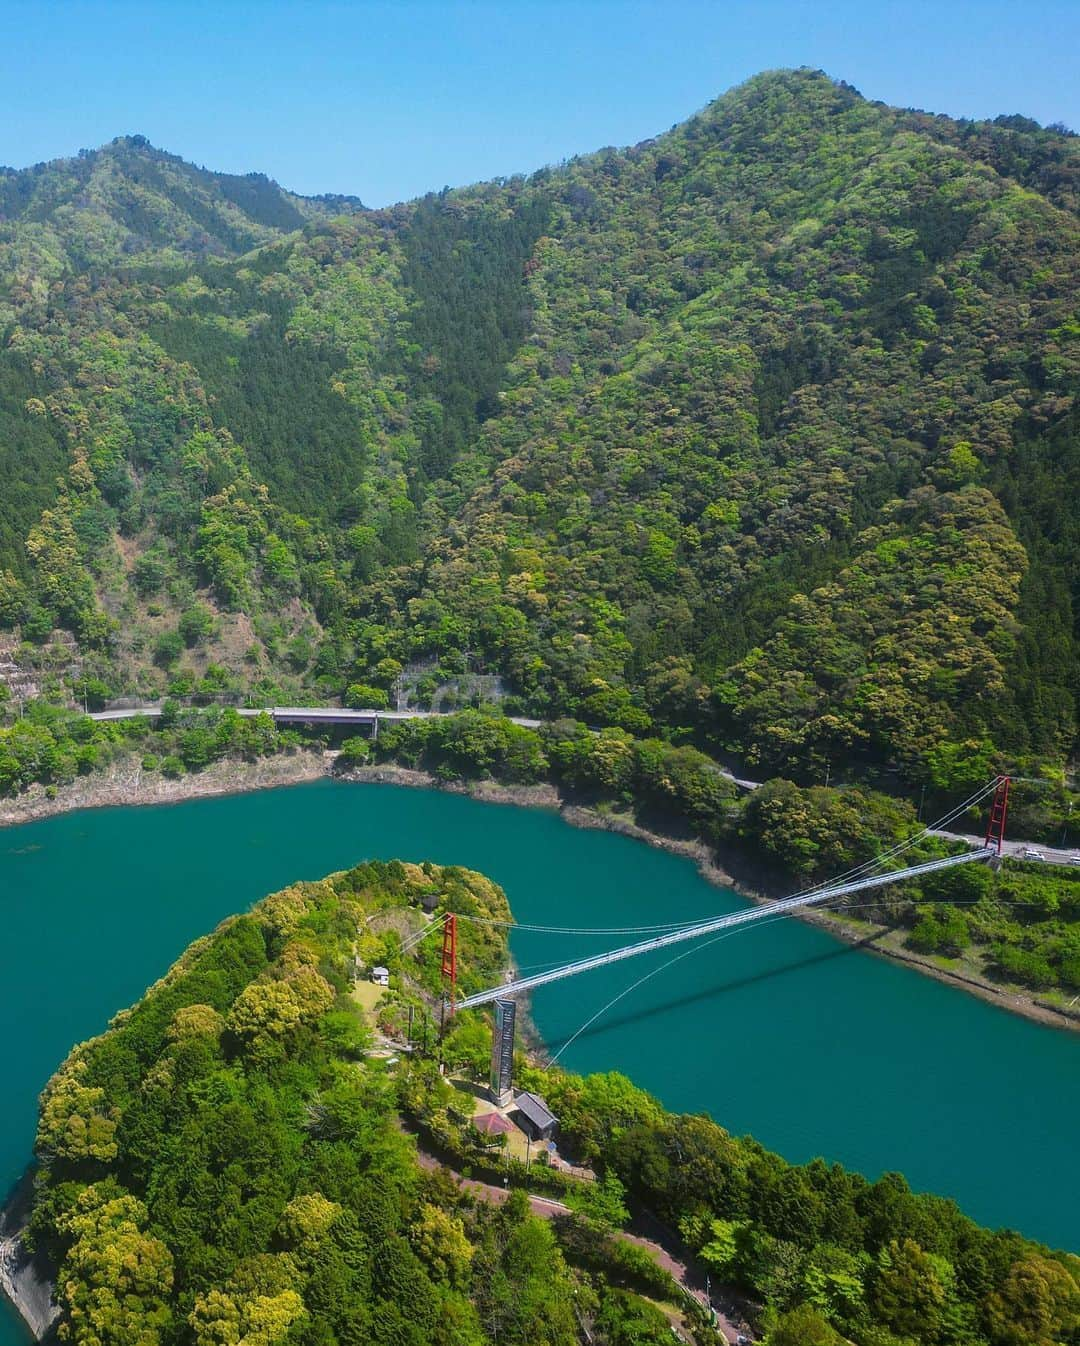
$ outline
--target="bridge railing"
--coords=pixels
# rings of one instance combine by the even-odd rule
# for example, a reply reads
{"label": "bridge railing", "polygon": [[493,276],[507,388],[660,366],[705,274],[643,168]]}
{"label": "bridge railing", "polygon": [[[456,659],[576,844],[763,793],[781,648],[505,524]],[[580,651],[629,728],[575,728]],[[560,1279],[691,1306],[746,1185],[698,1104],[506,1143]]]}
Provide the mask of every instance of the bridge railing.
{"label": "bridge railing", "polygon": [[987,861],[994,853],[985,847],[913,866],[795,895],[746,910],[732,913],[608,952],[570,963],[558,968],[516,980],[467,997],[457,1003],[456,1009],[474,1008],[500,998],[512,996],[564,978],[713,933],[740,926],[869,889],[881,887],[974,861]]}

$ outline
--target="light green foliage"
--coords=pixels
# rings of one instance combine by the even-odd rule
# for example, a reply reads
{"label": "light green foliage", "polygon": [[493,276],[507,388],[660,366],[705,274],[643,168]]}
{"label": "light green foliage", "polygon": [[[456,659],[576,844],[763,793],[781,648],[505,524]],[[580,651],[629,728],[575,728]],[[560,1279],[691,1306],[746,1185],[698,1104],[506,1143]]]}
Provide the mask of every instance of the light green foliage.
{"label": "light green foliage", "polygon": [[[407,1000],[429,1014],[439,990],[438,950],[421,945],[401,954],[400,932],[420,926],[419,899],[436,892],[443,908],[484,919],[460,922],[460,987],[491,985],[505,962],[506,897],[482,876],[454,868],[369,861],[341,875],[284,889],[201,940],[107,1034],[76,1049],[43,1095],[32,1238],[58,1261],[62,1338],[82,1346],[250,1346],[388,1340],[427,1346],[575,1346],[585,1332],[614,1346],[665,1341],[665,1316],[645,1301],[683,1307],[681,1292],[648,1250],[619,1233],[630,1210],[648,1209],[683,1235],[701,1266],[760,1304],[769,1341],[931,1346],[1059,1346],[1080,1326],[1076,1263],[1006,1232],[983,1231],[939,1198],[913,1195],[895,1173],[872,1183],[819,1160],[798,1168],[703,1117],[673,1115],[619,1074],[581,1077],[519,1061],[518,1080],[544,1094],[560,1118],[562,1153],[593,1162],[599,1181],[585,1184],[535,1163],[532,1172],[484,1144],[468,1120],[469,1104],[422,1049],[392,1067],[357,1048],[367,1036],[348,981],[358,943],[377,938],[396,975],[385,1012],[401,1014]],[[484,1181],[505,1175],[559,1192],[576,1213],[551,1222],[532,1216],[524,1191],[512,1189],[505,1204],[489,1203],[415,1161],[414,1140],[403,1132],[397,1108]],[[483,1013],[458,1013],[442,1054],[451,1063],[490,1052],[490,1028]]]}
{"label": "light green foliage", "polygon": [[81,1056],[76,1056],[66,1071],[55,1078],[43,1096],[37,1141],[39,1150],[70,1160],[92,1159],[105,1161],[116,1158],[118,1151],[116,1140],[117,1112],[108,1106],[104,1089],[83,1084],[87,1067]]}
{"label": "light green foliage", "polygon": [[221,1014],[209,1004],[192,1004],[178,1009],[169,1027],[168,1036],[174,1043],[202,1037],[218,1039],[226,1024]]}
{"label": "light green foliage", "polygon": [[433,767],[437,775],[444,779],[498,777],[514,783],[532,783],[544,775],[548,765],[541,740],[537,733],[517,725],[500,716],[474,711],[465,711],[458,714],[425,721],[411,721],[385,726],[374,746],[375,753],[385,757],[394,756],[411,765],[425,764]]}
{"label": "light green foliage", "polygon": [[612,1346],[669,1346],[673,1339],[670,1322],[661,1310],[646,1300],[622,1291],[614,1291],[604,1297],[596,1322],[605,1334],[605,1340]]}
{"label": "light green foliage", "polygon": [[979,868],[947,872],[923,882],[921,898],[909,916],[912,927],[907,943],[917,951],[955,957],[964,953],[977,959],[989,977],[1037,990],[1056,987],[1073,996],[1080,986],[1080,872],[1072,867],[1009,862],[998,874]]}
{"label": "light green foliage", "polygon": [[181,612],[177,629],[188,647],[195,645],[209,636],[213,628],[213,616],[209,608],[202,604],[195,604]]}
{"label": "light green foliage", "polygon": [[[520,708],[644,736],[655,728],[810,781],[837,759],[868,777],[897,767],[908,781],[948,790],[1003,761],[1063,763],[1075,741],[1077,495],[1075,138],[1018,118],[963,123],[873,104],[818,72],[800,69],[753,78],[656,140],[372,213],[352,201],[302,201],[263,179],[206,173],[130,138],[84,157],[13,174],[0,187],[0,312],[12,334],[0,366],[0,451],[18,464],[20,490],[0,504],[0,621],[37,641],[66,626],[118,684],[167,683],[147,652],[173,667],[177,633],[246,691],[262,676],[288,694],[333,699],[360,685],[390,690],[399,674],[499,675]],[[603,767],[615,788],[624,765],[612,741]]]}
{"label": "light green foliage", "polygon": [[599,1157],[616,1132],[632,1126],[656,1121],[662,1112],[655,1099],[616,1071],[581,1077],[558,1072],[548,1077],[543,1091],[553,1109],[560,1118],[560,1125],[572,1133],[582,1154],[589,1158]]}
{"label": "light green foliage", "polygon": [[241,1039],[256,1056],[269,1052],[291,1033],[326,1010],[333,1001],[333,989],[314,969],[302,966],[282,980],[252,982],[238,997],[226,1019],[226,1027]]}
{"label": "light green foliage", "polygon": [[430,1269],[435,1279],[447,1282],[459,1288],[467,1285],[471,1266],[476,1250],[467,1238],[462,1222],[438,1207],[425,1203],[420,1209],[418,1216],[409,1233],[411,1243],[417,1253]]}
{"label": "light green foliage", "polygon": [[843,1339],[829,1324],[819,1310],[810,1305],[802,1305],[783,1314],[775,1327],[771,1329],[766,1339],[768,1346],[841,1346]]}
{"label": "light green foliage", "polygon": [[805,789],[780,778],[769,782],[749,796],[740,821],[740,832],[770,859],[795,875],[842,873],[885,849],[896,839],[915,831],[913,811],[909,805],[863,789],[831,790],[820,787]]}
{"label": "light green foliage", "polygon": [[71,1243],[58,1280],[65,1316],[60,1328],[60,1338],[80,1346],[155,1346],[168,1340],[173,1318],[168,1302],[173,1286],[173,1259],[165,1244],[145,1231],[148,1213],[143,1203],[128,1195],[112,1195],[107,1186],[88,1186],[80,1195],[75,1210],[61,1222],[61,1231]]}
{"label": "light green foliage", "polygon": [[819,1309],[829,1320],[838,1321],[852,1320],[857,1317],[865,1298],[865,1280],[869,1259],[865,1254],[857,1255],[833,1244],[823,1243],[814,1249],[803,1270],[802,1291],[807,1303]]}
{"label": "light green foliage", "polygon": [[739,1253],[738,1235],[741,1225],[732,1221],[715,1219],[709,1222],[707,1239],[700,1248],[700,1255],[716,1276],[725,1277],[732,1275]]}
{"label": "light green foliage", "polygon": [[284,1242],[299,1255],[309,1257],[316,1253],[325,1240],[334,1222],[343,1209],[340,1205],[315,1192],[298,1196],[288,1203],[283,1214],[280,1226],[280,1233]]}
{"label": "light green foliage", "polygon": [[345,741],[336,761],[336,769],[341,770],[346,770],[353,767],[364,765],[369,759],[371,755],[371,745],[369,740],[356,736]]}
{"label": "light green foliage", "polygon": [[361,683],[352,683],[346,689],[343,700],[347,707],[359,709],[386,709],[389,705],[389,698],[387,693],[383,688]]}
{"label": "light green foliage", "polygon": [[623,1227],[631,1218],[625,1202],[625,1187],[613,1173],[606,1173],[600,1180],[573,1188],[568,1195],[568,1204],[579,1214],[601,1229],[614,1230]]}
{"label": "light green foliage", "polygon": [[195,1306],[189,1318],[196,1346],[274,1346],[286,1340],[293,1325],[304,1317],[303,1299],[293,1290],[285,1289],[276,1294],[240,1297],[216,1289],[196,1297]]}
{"label": "light green foliage", "polygon": [[[159,721],[97,722],[37,698],[25,706],[25,717],[0,726],[0,794],[17,793],[35,783],[49,784],[69,781],[79,774],[126,756],[138,744],[141,757],[154,757],[167,775],[179,775],[227,758],[251,761],[284,750],[296,742],[295,737],[279,732],[269,714],[241,718],[233,708],[181,709],[174,704],[166,709]],[[84,686],[87,701],[104,700],[105,685],[83,678],[73,690]],[[178,633],[169,633],[179,643]]]}
{"label": "light green foliage", "polygon": [[0,793],[14,793],[35,781],[51,782],[62,778],[71,769],[72,759],[62,752],[60,741],[48,726],[20,720],[9,728],[0,728]]}

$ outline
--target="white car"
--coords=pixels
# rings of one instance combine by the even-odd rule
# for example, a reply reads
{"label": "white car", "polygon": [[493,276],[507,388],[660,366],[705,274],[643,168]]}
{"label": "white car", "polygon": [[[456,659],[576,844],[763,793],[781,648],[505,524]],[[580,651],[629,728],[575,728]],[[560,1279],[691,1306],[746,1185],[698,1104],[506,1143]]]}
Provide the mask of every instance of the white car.
{"label": "white car", "polygon": [[1027,860],[1036,861],[1044,861],[1045,857],[1039,850],[1029,846],[1023,848],[1020,852],[1020,857]]}

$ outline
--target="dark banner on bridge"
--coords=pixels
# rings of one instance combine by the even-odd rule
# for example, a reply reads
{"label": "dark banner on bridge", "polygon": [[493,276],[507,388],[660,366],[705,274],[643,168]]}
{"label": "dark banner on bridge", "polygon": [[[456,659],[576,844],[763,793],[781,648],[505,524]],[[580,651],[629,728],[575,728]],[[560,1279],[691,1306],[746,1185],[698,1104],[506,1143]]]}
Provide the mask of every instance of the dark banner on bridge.
{"label": "dark banner on bridge", "polygon": [[501,1105],[509,1103],[512,1097],[512,1075],[516,1006],[516,1001],[501,998],[494,1001],[495,1017],[490,1080],[491,1093],[495,1101]]}

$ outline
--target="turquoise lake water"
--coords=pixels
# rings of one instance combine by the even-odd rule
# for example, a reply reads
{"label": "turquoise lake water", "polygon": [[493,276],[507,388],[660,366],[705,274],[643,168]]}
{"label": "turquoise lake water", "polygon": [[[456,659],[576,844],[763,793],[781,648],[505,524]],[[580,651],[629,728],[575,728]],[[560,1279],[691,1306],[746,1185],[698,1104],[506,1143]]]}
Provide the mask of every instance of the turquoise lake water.
{"label": "turquoise lake water", "polygon": [[[822,1155],[873,1177],[890,1168],[904,1172],[913,1186],[955,1197],[968,1214],[990,1226],[1007,1225],[1055,1245],[1080,1250],[1079,1186],[1080,1037],[1029,1023],[898,965],[848,949],[812,927],[784,919],[752,928],[691,954],[629,994],[568,1048],[561,1061],[577,1071],[620,1069],[676,1110],[707,1111],[732,1132],[749,1133],[795,1162]],[[705,883],[691,863],[615,834],[570,828],[553,813],[488,804],[436,792],[322,781],[312,784],[164,807],[94,810],[0,831],[0,1069],[4,1083],[0,1133],[0,1189],[13,1185],[30,1157],[38,1091],[72,1044],[94,1034],[164,972],[190,941],[270,891],[375,857],[455,863],[483,871],[504,887],[519,921],[554,925],[630,926],[679,921],[741,908],[740,898]],[[535,992],[534,1021],[554,1050],[619,992],[681,949],[612,966]],[[512,946],[521,966],[563,961],[623,942],[613,937],[566,938],[518,932]],[[0,1307],[0,1346],[26,1340],[7,1305]]]}

